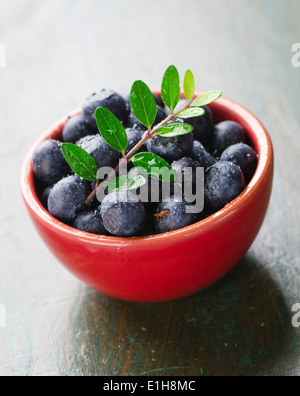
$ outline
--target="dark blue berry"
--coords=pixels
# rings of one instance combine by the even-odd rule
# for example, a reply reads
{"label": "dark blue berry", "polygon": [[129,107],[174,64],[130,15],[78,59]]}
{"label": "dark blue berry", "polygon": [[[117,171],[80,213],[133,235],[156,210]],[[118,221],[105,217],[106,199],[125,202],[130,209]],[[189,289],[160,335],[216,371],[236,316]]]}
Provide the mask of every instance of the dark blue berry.
{"label": "dark blue berry", "polygon": [[216,125],[213,135],[211,145],[211,151],[214,156],[218,157],[230,146],[239,143],[246,143],[246,134],[242,126],[235,122],[231,121],[225,121]]}
{"label": "dark blue berry", "polygon": [[53,185],[71,172],[70,168],[67,163],[63,155],[61,148],[61,143],[55,140],[46,140],[38,145],[33,155],[33,169],[37,179],[46,185]]}
{"label": "dark blue berry", "polygon": [[110,235],[104,227],[101,220],[100,209],[95,209],[97,210],[92,210],[81,213],[76,217],[73,223],[73,227],[79,230],[84,231],[88,233],[102,235]]}
{"label": "dark blue berry", "polygon": [[75,218],[77,214],[77,210],[80,205],[84,202],[91,192],[90,183],[86,181],[81,179],[78,176],[75,175],[64,178],[55,185],[50,193],[48,200],[48,209],[50,214],[59,220],[66,223],[71,223]]}
{"label": "dark blue berry", "polygon": [[196,140],[195,142],[194,140],[193,153],[193,158],[199,162],[200,166],[206,169],[215,164],[217,160],[209,153],[208,152],[200,142]]}
{"label": "dark blue berry", "polygon": [[250,181],[254,174],[257,167],[258,157],[256,153],[253,148],[243,143],[238,143],[240,144],[233,145],[227,148],[223,153],[220,160],[225,161],[232,162],[240,167],[247,181]]}
{"label": "dark blue berry", "polygon": [[198,221],[199,215],[187,213],[186,209],[187,203],[184,201],[180,202],[176,202],[175,198],[171,196],[169,202],[163,202],[159,204],[155,212],[154,217],[154,223],[156,231],[160,234],[180,229],[190,225]]}
{"label": "dark blue berry", "polygon": [[93,129],[89,126],[85,120],[82,115],[75,115],[77,116],[70,117],[67,122],[62,132],[62,138],[64,142],[68,142],[75,143],[80,139],[88,135],[95,133],[95,135],[98,131],[97,129]]}
{"label": "dark blue berry", "polygon": [[76,144],[80,147],[84,149],[89,154],[93,157],[99,169],[103,167],[109,167],[113,168],[117,165],[120,158],[120,153],[116,150],[110,147],[100,135],[95,135],[87,136],[79,140]]}
{"label": "dark blue berry", "polygon": [[114,91],[104,89],[100,91],[95,93],[94,93],[84,102],[83,107],[83,115],[85,119],[93,128],[97,128],[95,117],[95,110],[99,107],[104,107],[111,111],[121,122],[125,122],[127,118],[128,110],[126,103],[124,98]]}
{"label": "dark blue berry", "polygon": [[184,157],[188,157],[192,155],[193,149],[194,136],[191,132],[190,134],[182,136],[172,137],[174,138],[168,138],[160,136],[157,136],[147,142],[147,147],[148,151],[153,153],[163,158],[168,162],[171,163]]}
{"label": "dark blue berry", "polygon": [[233,200],[243,191],[244,185],[244,177],[240,168],[236,165],[232,163],[220,161],[208,169],[205,174],[205,207],[210,210],[217,211],[221,209]]}
{"label": "dark blue berry", "polygon": [[146,217],[146,212],[143,204],[134,194],[129,191],[116,191],[105,197],[101,205],[101,216],[103,224],[107,231],[113,235],[121,237],[128,237],[136,235],[145,225]]}

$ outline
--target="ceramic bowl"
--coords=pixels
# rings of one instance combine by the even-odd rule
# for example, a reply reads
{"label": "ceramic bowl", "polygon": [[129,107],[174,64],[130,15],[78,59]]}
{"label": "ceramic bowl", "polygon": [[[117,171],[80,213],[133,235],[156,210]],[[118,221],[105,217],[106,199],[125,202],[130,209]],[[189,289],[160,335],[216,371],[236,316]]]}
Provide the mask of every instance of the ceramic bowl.
{"label": "ceramic bowl", "polygon": [[52,125],[34,145],[29,152],[22,168],[21,179],[21,189],[24,200],[34,225],[42,239],[50,250],[67,269],[83,282],[102,293],[120,299],[141,302],[158,302],[182,298],[193,294],[213,284],[225,275],[240,261],[253,243],[261,227],[266,214],[272,189],[273,171],[273,152],[271,140],[266,130],[258,119],[246,109],[224,97],[210,105],[216,123],[226,120],[232,120],[241,124],[247,133],[249,139],[259,156],[258,168],[248,187],[233,201],[217,213],[200,222],[179,230],[159,235],[144,237],[123,238],[92,235],[69,227],[51,216],[43,207],[37,194],[32,164],[32,156],[36,147],[41,141],[52,138],[61,140],[61,132],[67,120],[66,116]]}

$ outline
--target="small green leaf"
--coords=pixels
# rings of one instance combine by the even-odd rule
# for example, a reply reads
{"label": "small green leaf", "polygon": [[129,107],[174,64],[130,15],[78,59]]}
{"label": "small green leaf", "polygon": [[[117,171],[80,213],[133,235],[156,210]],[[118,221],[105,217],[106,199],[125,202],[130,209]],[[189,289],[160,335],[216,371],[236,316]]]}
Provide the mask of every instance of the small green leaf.
{"label": "small green leaf", "polygon": [[146,152],[142,153],[138,153],[131,159],[135,167],[137,167],[140,173],[141,173],[156,179],[167,182],[174,181],[175,179],[175,173],[172,168],[165,160],[158,156],[152,153]]}
{"label": "small green leaf", "polygon": [[136,81],[133,85],[131,90],[130,99],[133,112],[137,119],[144,125],[150,130],[156,118],[157,112],[157,106],[152,94],[149,88],[144,82],[140,81]]}
{"label": "small green leaf", "polygon": [[193,102],[191,106],[194,107],[201,107],[209,104],[217,100],[222,96],[222,92],[220,91],[209,91],[197,97]]}
{"label": "small green leaf", "polygon": [[195,108],[190,108],[186,110],[185,110],[181,113],[179,115],[180,118],[187,119],[195,117],[199,117],[204,115],[205,114],[205,110],[203,108],[199,107],[193,107]]}
{"label": "small green leaf", "polygon": [[165,126],[160,129],[157,133],[159,135],[167,138],[179,136],[184,135],[186,135],[192,132],[193,132],[194,129],[192,125],[184,123],[174,123]]}
{"label": "small green leaf", "polygon": [[171,111],[173,113],[175,108],[177,105],[180,99],[180,79],[178,71],[175,66],[170,66],[166,71],[163,78],[161,89],[161,96],[162,100],[164,103]]}
{"label": "small green leaf", "polygon": [[124,127],[118,119],[112,112],[107,109],[103,107],[100,107],[96,109],[95,115],[97,124],[99,131],[106,142],[110,146],[124,155],[128,143],[127,139],[127,135]]}
{"label": "small green leaf", "polygon": [[128,175],[123,175],[115,179],[106,182],[106,186],[110,192],[113,192],[119,190],[124,191],[131,190],[135,190],[140,187],[144,185],[146,183],[146,179],[141,175],[134,175],[126,174]]}
{"label": "small green leaf", "polygon": [[80,177],[86,180],[91,181],[97,181],[97,175],[98,169],[94,158],[89,155],[84,149],[71,143],[63,143],[62,146],[62,151],[65,158],[72,170]]}
{"label": "small green leaf", "polygon": [[188,102],[189,103],[192,99],[194,95],[195,89],[195,83],[193,73],[189,70],[188,70],[185,75],[184,84],[184,91],[186,98]]}

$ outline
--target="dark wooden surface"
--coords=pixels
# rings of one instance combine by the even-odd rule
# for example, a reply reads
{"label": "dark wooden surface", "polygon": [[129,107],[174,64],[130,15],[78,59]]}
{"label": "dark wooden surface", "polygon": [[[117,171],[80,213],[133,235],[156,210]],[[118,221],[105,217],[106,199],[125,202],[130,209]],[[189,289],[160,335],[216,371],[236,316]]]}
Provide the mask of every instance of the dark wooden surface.
{"label": "dark wooden surface", "polygon": [[[300,41],[300,2],[296,0],[150,0],[73,0],[29,1],[13,0],[0,3],[0,42],[6,45],[7,57],[6,68],[0,68],[0,183],[0,303],[5,305],[7,313],[7,327],[0,329],[0,375],[101,375],[259,375],[299,375],[299,330],[291,325],[293,304],[300,303],[300,207],[300,114],[299,103],[300,69],[292,66],[292,45]],[[141,78],[153,87],[159,86],[164,69],[171,64],[176,64],[182,74],[190,67],[196,76],[198,89],[222,89],[225,95],[241,103],[255,113],[267,127],[273,140],[276,154],[276,167],[273,196],[266,220],[259,236],[248,254],[233,271],[217,284],[198,294],[180,301],[148,305],[122,302],[100,295],[82,284],[65,271],[46,249],[33,228],[20,197],[18,181],[21,164],[27,151],[35,139],[55,120],[80,105],[86,97],[98,87],[111,87],[121,92],[128,91],[134,79]]]}

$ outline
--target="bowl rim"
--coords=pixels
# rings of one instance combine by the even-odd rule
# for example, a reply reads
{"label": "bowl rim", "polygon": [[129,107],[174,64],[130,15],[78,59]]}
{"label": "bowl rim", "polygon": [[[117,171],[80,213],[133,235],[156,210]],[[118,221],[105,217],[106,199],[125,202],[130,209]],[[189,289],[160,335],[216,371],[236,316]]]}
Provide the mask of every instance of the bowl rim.
{"label": "bowl rim", "polygon": [[[208,217],[198,222],[184,228],[166,233],[147,236],[131,237],[124,237],[106,236],[87,233],[76,229],[63,223],[52,216],[43,206],[37,194],[34,183],[34,179],[32,163],[32,158],[35,148],[43,141],[58,133],[70,117],[81,113],[81,109],[77,109],[53,124],[36,140],[27,154],[22,166],[20,180],[21,192],[24,200],[27,206],[34,215],[38,217],[48,229],[55,229],[57,233],[66,235],[64,237],[74,238],[87,243],[104,245],[133,245],[137,246],[145,243],[159,241],[161,242],[175,240],[182,237],[186,237],[196,231],[207,231],[228,216],[233,212],[246,205],[259,188],[268,175],[273,164],[273,146],[269,135],[266,129],[254,114],[241,105],[225,97],[221,97],[216,103],[217,106],[224,108],[244,119],[247,124],[254,130],[260,150],[257,169],[252,179],[245,189],[241,194],[222,209]],[[160,90],[155,89],[151,90],[156,94],[160,94]],[[203,91],[196,91],[196,96]]]}

